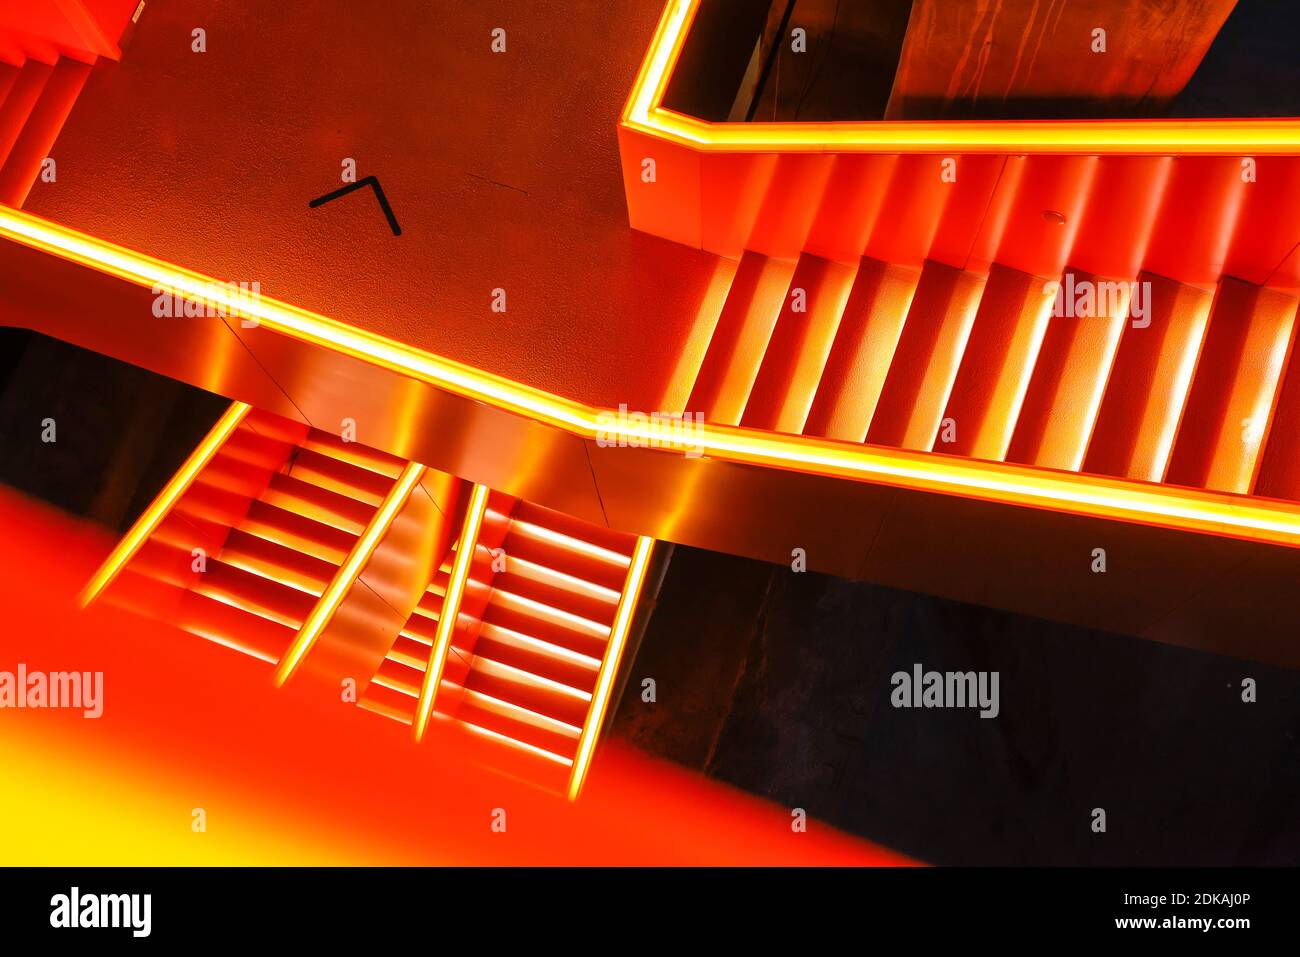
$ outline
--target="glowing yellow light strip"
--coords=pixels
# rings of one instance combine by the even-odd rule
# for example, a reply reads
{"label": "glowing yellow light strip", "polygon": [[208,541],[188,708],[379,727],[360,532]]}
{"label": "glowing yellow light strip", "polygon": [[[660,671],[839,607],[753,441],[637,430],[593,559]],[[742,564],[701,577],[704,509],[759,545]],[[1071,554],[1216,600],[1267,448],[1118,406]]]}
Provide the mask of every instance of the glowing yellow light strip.
{"label": "glowing yellow light strip", "polygon": [[241,402],[234,402],[221,417],[113,550],[80,594],[79,603],[84,608],[97,598],[135,555],[237,427],[250,410],[250,406]]}
{"label": "glowing yellow light strip", "polygon": [[[692,454],[748,464],[904,487],[1091,516],[1300,547],[1300,504],[1079,474],[734,427],[703,423],[686,435]],[[227,301],[217,281],[0,205],[0,236],[146,287],[162,284],[189,291],[257,318],[263,327],[352,357],[513,414],[558,428],[584,439],[622,445],[657,448],[662,437],[648,424],[550,394],[265,297],[245,302],[232,293]]]}
{"label": "glowing yellow light strip", "polygon": [[896,152],[1023,153],[1260,155],[1293,153],[1300,149],[1300,121],[1282,119],[1138,120],[1080,121],[988,121],[762,122],[710,123],[663,108],[662,99],[699,7],[699,0],[669,0],[630,94],[620,122],[626,128],[707,151],[746,152],[782,151],[789,152]]}
{"label": "glowing yellow light strip", "polygon": [[274,675],[274,684],[281,687],[293,674],[331,619],[373,552],[395,520],[424,471],[424,466],[416,463],[408,463],[344,561],[302,625],[289,648],[279,662]]}
{"label": "glowing yellow light strip", "polygon": [[654,540],[647,537],[639,537],[636,543],[628,573],[612,627],[609,641],[601,664],[587,717],[581,733],[568,787],[568,800],[576,800],[582,788],[605,716],[612,690],[647,571]]}
{"label": "glowing yellow light strip", "polygon": [[418,742],[423,736],[433,713],[434,704],[453,637],[487,503],[489,490],[485,485],[475,485],[464,519],[455,559],[450,573],[445,596],[419,697],[413,728],[414,739]]}
{"label": "glowing yellow light strip", "polygon": [[251,298],[208,276],[109,243],[0,204],[0,236],[145,287],[162,287],[179,296],[224,308],[230,314],[257,320],[259,327],[366,360],[376,365],[437,384],[448,391],[560,427],[583,428],[595,423],[587,407],[432,354],[265,296]]}

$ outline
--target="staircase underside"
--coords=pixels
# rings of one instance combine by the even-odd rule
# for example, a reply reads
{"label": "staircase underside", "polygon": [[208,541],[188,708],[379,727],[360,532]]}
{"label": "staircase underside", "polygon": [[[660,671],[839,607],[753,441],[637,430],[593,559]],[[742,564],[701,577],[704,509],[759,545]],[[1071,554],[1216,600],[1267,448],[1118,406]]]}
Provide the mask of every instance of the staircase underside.
{"label": "staircase underside", "polygon": [[[1278,610],[1290,606],[1300,515],[1284,424],[1298,388],[1287,377],[1295,303],[1284,292],[1219,274],[1204,282],[1164,270],[1096,273],[1095,280],[1149,280],[1169,293],[1173,347],[1154,351],[1123,329],[1125,308],[1086,329],[1045,319],[1041,283],[1084,275],[1068,255],[1051,269],[995,253],[960,270],[928,255],[822,256],[798,247],[722,258],[629,232],[609,131],[656,11],[610,19],[595,4],[565,38],[608,85],[535,63],[529,50],[501,62],[501,80],[441,113],[438,123],[374,112],[386,65],[370,75],[376,87],[268,105],[253,60],[287,76],[310,72],[324,44],[346,63],[353,37],[340,28],[293,43],[302,22],[272,8],[223,7],[213,22],[238,43],[214,44],[205,55],[181,42],[191,28],[166,6],[142,19],[128,63],[101,71],[88,84],[54,151],[61,165],[57,189],[38,182],[28,208],[128,245],[276,293],[344,321],[312,317],[311,335],[205,315],[161,327],[147,278],[33,243],[6,242],[0,259],[6,309],[2,318],[254,404],[306,426],[354,419],[365,424],[366,444],[600,526],[787,563],[796,549],[810,568],[1260,658],[1293,660],[1298,653],[1280,640]],[[701,457],[641,448],[608,448],[596,440],[600,408],[687,408],[695,402],[713,421]],[[369,170],[382,179],[404,229],[394,238],[366,196],[310,211],[304,201],[337,187],[339,168],[296,164],[291,156],[359,153],[358,143],[404,142],[377,152],[397,165]],[[414,13],[356,16],[355,29],[395,43],[445,45],[448,77],[480,75],[490,54],[432,35]],[[511,375],[508,397],[448,387],[440,355],[471,371],[477,389],[500,385],[485,372]],[[502,154],[481,118],[527,130],[545,169],[525,149]],[[1026,189],[1013,193],[1027,210],[1054,182],[1043,156],[1023,168]],[[1136,576],[1090,575],[1088,557],[1096,547],[1119,548]],[[1216,636],[1209,608],[1230,608],[1246,635]],[[511,71],[538,72],[536,99],[522,106]],[[815,163],[781,163],[794,179],[839,174]],[[1033,230],[1007,230],[1019,250],[1068,249],[1035,241]],[[578,85],[600,100],[592,109],[564,110]],[[385,332],[404,350],[395,360],[364,333]],[[942,206],[899,220],[922,233]],[[807,292],[807,311],[782,316],[796,287]],[[759,206],[790,207],[798,192],[759,196]],[[1197,438],[1172,414],[1178,405],[1204,428]],[[1165,224],[1176,246],[1192,214]],[[339,129],[323,150],[306,129]],[[1195,178],[1177,175],[1178,195],[1197,195]],[[1060,162],[1065,179],[1099,164]],[[493,290],[507,293],[507,312],[492,313]],[[199,96],[213,104],[201,116],[183,106]],[[250,189],[210,190],[210,183],[239,181]]]}
{"label": "staircase underside", "polygon": [[528,781],[577,798],[610,704],[647,569],[651,544],[478,486],[470,492],[463,482],[352,441],[237,403],[222,417],[89,583],[82,602],[103,599],[273,665],[277,685],[301,675],[349,703],[413,726],[419,742],[430,722],[477,741],[470,756]]}

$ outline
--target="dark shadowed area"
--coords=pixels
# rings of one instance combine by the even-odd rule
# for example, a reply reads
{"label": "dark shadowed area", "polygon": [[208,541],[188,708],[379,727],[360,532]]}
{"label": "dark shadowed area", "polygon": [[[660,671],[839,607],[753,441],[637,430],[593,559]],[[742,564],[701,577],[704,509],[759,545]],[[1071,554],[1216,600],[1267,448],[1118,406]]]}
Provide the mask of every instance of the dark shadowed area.
{"label": "dark shadowed area", "polygon": [[[1300,863],[1300,675],[1290,671],[911,593],[677,547],[616,719],[615,734],[631,743],[928,862],[955,865],[1276,865]],[[975,709],[904,709],[891,706],[892,675],[920,663],[926,670],[999,672],[999,715],[984,720]],[[1258,701],[1242,702],[1242,681],[1255,679]],[[1092,831],[1094,808],[1106,810],[1106,833]],[[642,701],[643,679],[655,679],[656,703]]]}

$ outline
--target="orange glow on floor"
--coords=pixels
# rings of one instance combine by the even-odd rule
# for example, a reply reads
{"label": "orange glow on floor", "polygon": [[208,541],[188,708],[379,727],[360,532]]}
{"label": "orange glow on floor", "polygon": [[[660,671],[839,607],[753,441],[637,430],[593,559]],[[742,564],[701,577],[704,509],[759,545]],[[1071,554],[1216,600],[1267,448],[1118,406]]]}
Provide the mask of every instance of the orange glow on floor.
{"label": "orange glow on floor", "polygon": [[[70,710],[30,709],[1,711],[0,762],[25,769],[0,789],[0,839],[10,864],[553,864],[906,864],[895,855],[811,821],[806,834],[791,833],[791,812],[610,743],[601,747],[579,804],[468,765],[436,726],[418,747],[405,728],[335,699],[322,700],[291,684],[279,692],[268,684],[263,663],[98,602],[85,612],[75,608],[76,591],[111,547],[111,536],[6,490],[0,490],[0,517],[9,533],[0,548],[0,597],[9,613],[0,638],[0,670],[103,671],[103,716],[92,720]],[[496,808],[506,811],[506,833],[490,829]],[[197,809],[203,810],[206,830],[193,830]]]}

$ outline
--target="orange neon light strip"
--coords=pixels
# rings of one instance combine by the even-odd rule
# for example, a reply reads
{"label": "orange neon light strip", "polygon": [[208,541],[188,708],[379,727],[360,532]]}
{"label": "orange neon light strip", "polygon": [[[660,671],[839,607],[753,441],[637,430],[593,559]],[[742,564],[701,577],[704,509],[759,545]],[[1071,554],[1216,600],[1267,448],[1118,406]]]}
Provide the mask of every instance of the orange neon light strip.
{"label": "orange neon light strip", "polygon": [[422,740],[433,712],[435,700],[451,645],[488,500],[489,488],[475,484],[464,519],[455,559],[450,573],[442,608],[440,612],[434,641],[425,671],[412,728],[416,742]]}
{"label": "orange neon light strip", "polygon": [[330,621],[377,546],[391,526],[424,472],[424,466],[417,463],[408,463],[363,532],[302,625],[290,646],[278,664],[274,676],[274,684],[279,688],[290,678]]}
{"label": "orange neon light strip", "polygon": [[1294,120],[1256,119],[1072,121],[975,121],[768,122],[710,123],[663,108],[661,103],[700,4],[700,0],[669,0],[633,87],[620,122],[627,128],[705,151],[742,152],[867,152],[916,153],[935,152],[1028,154],[1231,155],[1289,154],[1300,150],[1300,123]]}
{"label": "orange neon light strip", "polygon": [[[704,423],[689,435],[691,450],[710,458],[1102,518],[1300,547],[1300,504],[971,459]],[[207,277],[0,205],[0,236],[144,287],[162,285],[257,318],[263,328],[365,361],[440,389],[591,440],[655,448],[660,439],[651,425],[554,395],[263,296],[251,301]]]}
{"label": "orange neon light strip", "polygon": [[629,570],[611,629],[611,633],[601,664],[587,717],[581,733],[568,787],[568,798],[572,801],[579,796],[588,771],[595,746],[604,722],[615,680],[647,572],[654,539],[639,536],[632,556]]}
{"label": "orange neon light strip", "polygon": [[116,546],[80,594],[79,603],[84,608],[96,599],[136,554],[218,451],[250,411],[250,406],[241,402],[234,402],[216,423]]}

